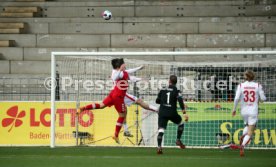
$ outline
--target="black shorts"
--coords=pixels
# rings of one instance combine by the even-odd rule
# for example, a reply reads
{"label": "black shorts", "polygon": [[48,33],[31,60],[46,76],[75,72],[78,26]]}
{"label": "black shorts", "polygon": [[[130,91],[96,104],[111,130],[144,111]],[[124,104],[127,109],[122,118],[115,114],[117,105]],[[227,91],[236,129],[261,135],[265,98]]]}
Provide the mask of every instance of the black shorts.
{"label": "black shorts", "polygon": [[182,121],[182,119],[180,115],[178,114],[171,116],[160,116],[159,114],[158,121],[158,128],[162,128],[166,129],[167,125],[167,124],[169,120],[176,124],[180,124]]}

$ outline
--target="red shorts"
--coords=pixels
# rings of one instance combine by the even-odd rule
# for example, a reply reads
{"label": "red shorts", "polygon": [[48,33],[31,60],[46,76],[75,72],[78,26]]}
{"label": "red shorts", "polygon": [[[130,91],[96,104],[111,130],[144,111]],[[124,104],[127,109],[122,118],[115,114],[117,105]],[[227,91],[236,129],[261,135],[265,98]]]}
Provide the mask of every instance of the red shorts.
{"label": "red shorts", "polygon": [[126,106],[124,102],[124,96],[118,96],[111,94],[109,94],[103,101],[104,105],[109,107],[114,105],[114,106],[118,113],[125,113],[126,111]]}

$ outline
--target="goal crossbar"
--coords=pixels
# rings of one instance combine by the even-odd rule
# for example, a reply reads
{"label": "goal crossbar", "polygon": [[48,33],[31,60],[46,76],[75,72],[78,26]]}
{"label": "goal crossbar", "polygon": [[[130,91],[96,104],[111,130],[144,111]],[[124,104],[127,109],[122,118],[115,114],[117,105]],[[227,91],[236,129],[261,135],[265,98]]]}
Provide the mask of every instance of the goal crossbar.
{"label": "goal crossbar", "polygon": [[52,52],[51,55],[54,56],[62,55],[71,56],[81,55],[86,56],[119,56],[117,55],[124,56],[141,56],[139,55],[147,56],[167,56],[171,55],[175,56],[194,55],[276,55],[276,51],[184,51],[180,52]]}

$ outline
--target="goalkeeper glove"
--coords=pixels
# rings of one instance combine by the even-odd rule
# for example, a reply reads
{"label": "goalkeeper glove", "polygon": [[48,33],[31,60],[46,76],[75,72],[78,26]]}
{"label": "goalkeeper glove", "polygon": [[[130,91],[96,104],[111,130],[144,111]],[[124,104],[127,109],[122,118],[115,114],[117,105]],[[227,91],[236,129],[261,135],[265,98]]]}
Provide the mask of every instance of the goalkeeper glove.
{"label": "goalkeeper glove", "polygon": [[185,108],[183,111],[182,109],[182,114],[183,112],[185,122],[188,122],[189,118],[187,114],[186,113]]}
{"label": "goalkeeper glove", "polygon": [[186,114],[184,114],[184,118],[185,122],[188,122],[189,118],[190,117]]}

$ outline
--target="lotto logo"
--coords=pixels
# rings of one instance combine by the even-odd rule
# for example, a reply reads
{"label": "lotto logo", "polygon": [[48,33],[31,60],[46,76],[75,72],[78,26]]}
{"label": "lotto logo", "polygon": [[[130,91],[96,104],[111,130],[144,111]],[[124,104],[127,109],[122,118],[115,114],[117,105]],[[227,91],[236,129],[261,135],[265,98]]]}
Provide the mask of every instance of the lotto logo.
{"label": "lotto logo", "polygon": [[[4,117],[2,120],[2,127],[5,128],[9,128],[7,132],[11,132],[14,128],[17,128],[23,125],[30,128],[37,127],[50,127],[51,125],[51,112],[50,108],[31,108],[24,110],[20,110],[18,104],[7,109],[6,114],[3,113]],[[55,123],[57,127],[75,127],[76,125],[76,121],[78,121],[79,125],[83,127],[90,127],[93,123],[94,118],[94,114],[92,112],[86,111],[83,112],[78,115],[78,118],[76,115],[76,109],[68,108],[58,108],[56,111],[55,117],[56,117]]]}
{"label": "lotto logo", "polygon": [[22,111],[18,112],[18,106],[14,106],[7,110],[7,112],[8,118],[4,118],[2,121],[2,126],[5,127],[10,127],[8,131],[9,133],[13,128],[14,127],[18,127],[22,125],[23,123],[23,121],[21,119],[26,115],[25,111]]}

